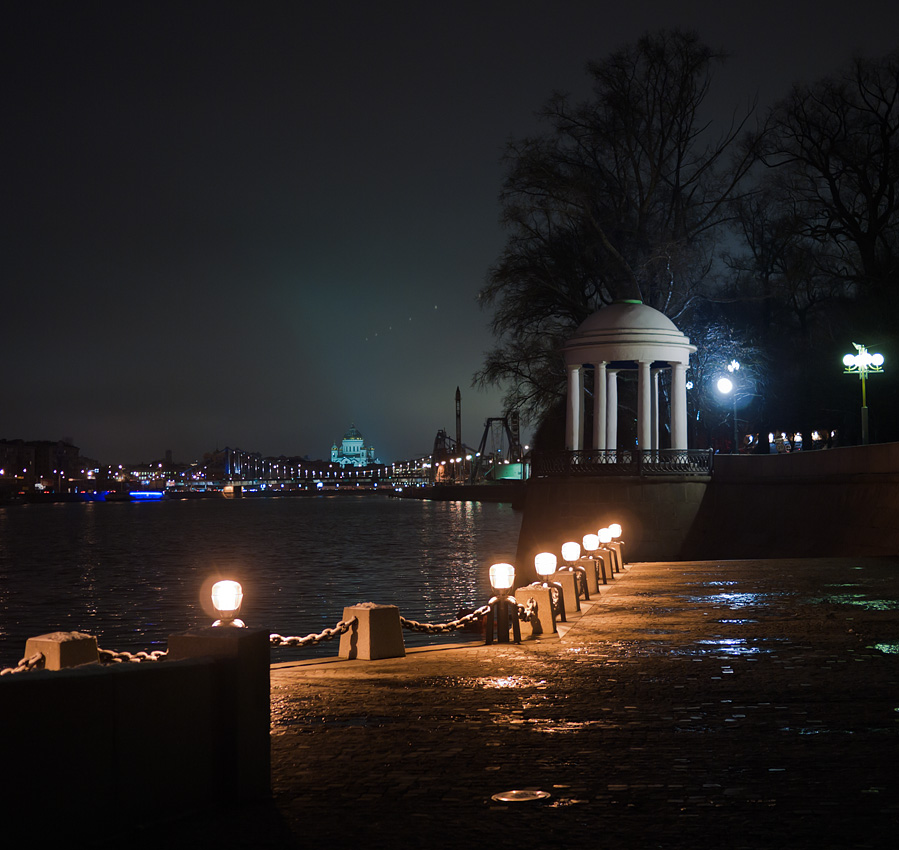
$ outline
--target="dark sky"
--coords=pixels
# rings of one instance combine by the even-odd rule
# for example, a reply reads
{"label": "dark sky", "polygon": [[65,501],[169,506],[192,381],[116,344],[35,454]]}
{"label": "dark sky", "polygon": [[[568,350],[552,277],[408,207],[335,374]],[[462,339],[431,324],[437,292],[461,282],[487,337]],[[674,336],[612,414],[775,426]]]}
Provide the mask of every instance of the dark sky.
{"label": "dark sky", "polygon": [[855,51],[878,57],[898,45],[899,4],[892,0],[789,2],[489,2],[127,2],[21,2],[3,12],[3,129],[2,315],[3,371],[0,438],[71,439],[89,456],[111,463],[150,460],[171,449],[176,459],[191,461],[216,446],[323,458],[352,422],[385,462],[428,452],[439,427],[455,434],[454,389],[462,388],[463,440],[478,444],[486,417],[501,414],[501,391],[476,391],[469,384],[493,338],[475,296],[503,246],[497,203],[505,141],[535,129],[534,113],[555,89],[587,94],[584,65],[660,26],[695,28],[706,42],[732,54],[715,88],[721,104],[737,108],[756,92],[765,104],[787,93],[792,82],[835,71]]}

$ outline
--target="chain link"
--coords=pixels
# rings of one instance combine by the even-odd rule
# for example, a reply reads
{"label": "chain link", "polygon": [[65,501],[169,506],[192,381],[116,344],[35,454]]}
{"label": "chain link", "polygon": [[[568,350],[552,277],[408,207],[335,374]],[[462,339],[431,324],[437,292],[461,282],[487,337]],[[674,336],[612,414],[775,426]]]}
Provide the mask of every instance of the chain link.
{"label": "chain link", "polygon": [[422,623],[399,616],[403,627],[411,631],[433,634],[453,632],[485,617],[490,612],[490,605],[487,604],[464,616],[456,620],[441,624],[430,624]]}
{"label": "chain link", "polygon": [[525,605],[518,603],[518,617],[523,622],[536,622],[538,619],[538,603],[532,596]]}
{"label": "chain link", "polygon": [[0,676],[13,674],[38,669],[43,669],[45,665],[45,656],[40,651],[31,656],[21,659],[16,667],[11,667],[0,670]]}
{"label": "chain link", "polygon": [[275,646],[283,646],[298,647],[318,644],[322,641],[332,639],[346,633],[354,624],[358,622],[358,618],[354,616],[349,620],[338,622],[334,628],[327,628],[317,635],[313,633],[302,637],[291,636],[287,637],[274,633],[270,634],[270,645]]}
{"label": "chain link", "polygon": [[107,650],[98,648],[99,661],[102,663],[138,663],[148,661],[159,661],[167,656],[169,650],[157,650],[149,652],[143,651],[132,653],[125,651],[121,651]]}

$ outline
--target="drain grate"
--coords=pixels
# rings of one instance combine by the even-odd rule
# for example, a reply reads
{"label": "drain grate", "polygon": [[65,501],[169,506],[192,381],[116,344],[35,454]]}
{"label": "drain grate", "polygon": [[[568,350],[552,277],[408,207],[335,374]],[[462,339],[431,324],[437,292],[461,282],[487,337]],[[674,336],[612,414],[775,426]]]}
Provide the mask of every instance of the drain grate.
{"label": "drain grate", "polygon": [[492,800],[503,802],[514,802],[540,800],[546,799],[551,796],[548,792],[540,790],[511,790],[492,795]]}

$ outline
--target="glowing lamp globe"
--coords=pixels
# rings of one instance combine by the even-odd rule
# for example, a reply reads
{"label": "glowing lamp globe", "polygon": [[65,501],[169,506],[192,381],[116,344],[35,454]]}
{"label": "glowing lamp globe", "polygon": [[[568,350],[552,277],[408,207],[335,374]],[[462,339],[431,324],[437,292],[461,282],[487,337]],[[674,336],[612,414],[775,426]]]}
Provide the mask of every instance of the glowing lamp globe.
{"label": "glowing lamp globe", "polygon": [[535,568],[538,575],[545,576],[551,575],[556,572],[557,563],[557,559],[555,554],[548,552],[540,552],[535,557]]}
{"label": "glowing lamp globe", "polygon": [[622,533],[622,528],[620,524],[616,523],[612,523],[609,527],[612,537],[616,539],[620,537]]}
{"label": "glowing lamp globe", "polygon": [[594,552],[599,546],[600,541],[598,535],[594,534],[588,534],[583,537],[582,548],[588,552]]}
{"label": "glowing lamp globe", "polygon": [[491,566],[489,570],[489,578],[492,588],[496,591],[505,591],[511,588],[514,581],[515,571],[514,566],[508,563],[496,563]]}
{"label": "glowing lamp globe", "polygon": [[220,619],[212,625],[216,626],[229,625],[244,627],[244,623],[236,618],[241,606],[243,596],[241,584],[232,580],[223,580],[215,583],[211,591],[212,605]]}
{"label": "glowing lamp globe", "polygon": [[580,544],[574,541],[570,541],[563,544],[561,548],[562,559],[566,562],[572,563],[580,559],[581,549]]}
{"label": "glowing lamp globe", "polygon": [[605,545],[611,542],[612,538],[612,534],[610,528],[605,528],[599,529],[598,534],[599,540],[601,544]]}

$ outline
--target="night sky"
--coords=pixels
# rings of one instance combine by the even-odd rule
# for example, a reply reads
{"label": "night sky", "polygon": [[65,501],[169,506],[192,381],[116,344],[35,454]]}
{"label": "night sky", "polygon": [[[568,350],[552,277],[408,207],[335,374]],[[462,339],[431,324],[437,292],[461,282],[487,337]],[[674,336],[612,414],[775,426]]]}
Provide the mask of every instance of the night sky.
{"label": "night sky", "polygon": [[3,368],[0,439],[72,439],[85,455],[110,463],[158,459],[170,448],[176,460],[191,461],[216,447],[321,458],[354,422],[384,462],[428,453],[439,428],[455,433],[454,395],[462,387],[463,441],[477,446],[485,418],[502,414],[501,391],[475,391],[470,380],[493,341],[475,296],[504,244],[498,204],[505,141],[535,131],[534,113],[556,89],[587,95],[584,65],[660,26],[695,28],[703,40],[732,54],[717,78],[715,100],[724,115],[757,93],[763,105],[788,93],[791,83],[835,71],[856,51],[878,57],[898,45],[899,4],[892,0],[859,2],[615,2],[283,2],[30,2],[5,9],[2,28],[3,110],[2,342]]}

